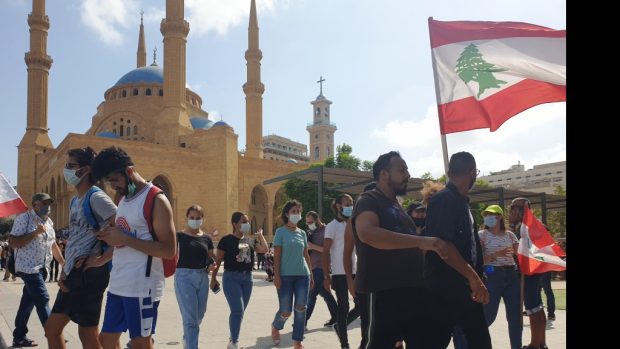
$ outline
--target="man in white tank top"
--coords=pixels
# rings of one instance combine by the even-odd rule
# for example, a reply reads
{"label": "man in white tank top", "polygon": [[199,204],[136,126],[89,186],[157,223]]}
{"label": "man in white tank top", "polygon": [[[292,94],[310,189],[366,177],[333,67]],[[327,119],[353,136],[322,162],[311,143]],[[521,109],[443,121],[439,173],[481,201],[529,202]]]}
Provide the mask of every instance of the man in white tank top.
{"label": "man in white tank top", "polygon": [[[111,273],[103,326],[100,339],[104,349],[115,349],[118,344],[121,333],[129,330],[132,349],[152,349],[151,336],[154,332],[157,318],[157,309],[164,290],[164,275],[162,259],[173,258],[176,253],[176,238],[171,206],[165,195],[156,195],[154,199],[152,222],[153,229],[157,239],[153,239],[143,212],[148,193],[153,184],[146,182],[134,169],[132,160],[125,151],[117,147],[111,147],[99,152],[93,163],[93,172],[97,178],[103,178],[117,193],[117,197],[121,197],[116,214],[116,227],[110,227],[102,230],[97,237],[114,247],[112,262],[113,267]],[[149,268],[149,255],[151,263]]]}

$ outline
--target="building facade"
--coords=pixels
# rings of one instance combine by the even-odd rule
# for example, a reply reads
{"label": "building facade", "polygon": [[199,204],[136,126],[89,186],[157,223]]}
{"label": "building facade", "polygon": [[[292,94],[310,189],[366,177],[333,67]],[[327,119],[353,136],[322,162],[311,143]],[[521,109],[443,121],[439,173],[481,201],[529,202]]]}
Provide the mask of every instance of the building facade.
{"label": "building facade", "polygon": [[307,145],[300,143],[284,137],[273,134],[275,135],[263,136],[263,146],[264,158],[270,160],[283,161],[297,163],[309,163],[309,158],[307,152]]}
{"label": "building facade", "polygon": [[[244,152],[238,152],[238,136],[226,122],[211,122],[200,95],[186,87],[186,66],[185,57],[189,24],[184,18],[184,0],[166,0],[166,16],[161,23],[164,46],[164,63],[162,68],[155,61],[147,67],[144,26],[140,26],[136,67],[123,76],[104,93],[104,101],[98,106],[90,128],[83,134],[69,133],[57,147],[53,145],[48,135],[47,105],[49,72],[53,61],[47,53],[47,34],[51,23],[45,12],[45,0],[33,0],[33,11],[28,17],[30,32],[31,49],[26,55],[28,78],[28,106],[26,131],[18,147],[18,193],[25,198],[30,198],[35,192],[46,191],[56,199],[51,213],[58,229],[69,224],[68,210],[70,199],[75,193],[73,187],[68,187],[63,177],[63,169],[68,149],[89,146],[98,151],[111,146],[124,148],[134,161],[136,170],[146,179],[152,181],[163,189],[172,204],[177,230],[184,227],[186,208],[194,204],[202,205],[205,213],[203,229],[210,231],[216,229],[222,234],[230,232],[230,217],[234,211],[247,212],[254,230],[262,227],[268,235],[272,234],[283,196],[280,184],[262,185],[263,181],[301,169],[303,165],[287,162],[276,162],[263,159],[262,114],[262,96],[265,88],[260,79],[260,62],[262,55],[259,45],[259,33],[255,1],[251,0],[248,33],[248,49],[245,53],[247,64],[247,81],[242,87],[246,97],[246,146]],[[110,188],[103,188],[111,194]]]}
{"label": "building facade", "polygon": [[558,185],[566,190],[566,161],[547,163],[547,164],[534,165],[532,169],[525,170],[525,166],[519,163],[506,170],[491,173],[490,175],[478,177],[480,179],[486,181],[492,186],[537,192],[544,192],[548,194],[553,194],[555,189]]}

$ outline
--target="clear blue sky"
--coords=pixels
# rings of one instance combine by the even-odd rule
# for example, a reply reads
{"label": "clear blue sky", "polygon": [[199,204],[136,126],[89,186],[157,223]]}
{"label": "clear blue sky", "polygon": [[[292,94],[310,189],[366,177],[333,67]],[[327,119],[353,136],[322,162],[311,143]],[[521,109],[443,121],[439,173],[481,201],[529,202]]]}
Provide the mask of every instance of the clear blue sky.
{"label": "clear blue sky", "polygon": [[[324,95],[332,101],[331,117],[338,127],[335,137],[336,144],[349,143],[358,157],[370,161],[388,150],[400,150],[415,177],[427,171],[438,177],[443,170],[428,33],[427,17],[432,16],[438,20],[522,21],[558,29],[566,28],[566,2],[562,0],[462,0],[428,1],[395,0],[379,1],[357,0],[257,0],[262,52],[262,78],[265,85],[263,130],[265,135],[273,133],[307,144],[306,123],[312,120],[311,102],[318,94],[318,77],[325,76]],[[54,61],[50,74],[48,127],[53,144],[58,145],[69,132],[81,133],[87,130],[105,91],[135,66],[140,9],[144,9],[147,50],[164,51],[158,24],[164,15],[165,0],[82,0],[48,1],[47,10],[51,23],[47,49]],[[186,0],[186,19],[191,23],[187,51],[187,82],[203,99],[203,107],[218,121],[220,115],[239,135],[239,147],[243,149],[245,141],[245,107],[242,89],[246,74],[244,55],[247,45],[247,21],[250,0]],[[479,130],[447,135],[449,153],[465,150],[473,153],[483,174],[507,168],[519,161],[528,168],[535,164],[566,159],[566,103],[553,103],[533,108],[511,119],[497,131]],[[26,89],[27,75],[24,56],[29,44],[27,15],[31,10],[31,0],[0,0],[0,45],[3,49],[0,59],[0,168],[15,186],[17,174],[17,147],[26,127]]]}

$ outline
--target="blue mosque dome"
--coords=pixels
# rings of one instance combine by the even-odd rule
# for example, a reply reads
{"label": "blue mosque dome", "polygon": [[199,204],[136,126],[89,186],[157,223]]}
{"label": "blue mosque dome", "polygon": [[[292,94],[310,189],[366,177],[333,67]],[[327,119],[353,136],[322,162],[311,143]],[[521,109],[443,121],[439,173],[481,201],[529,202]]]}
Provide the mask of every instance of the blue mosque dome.
{"label": "blue mosque dome", "polygon": [[154,65],[149,65],[151,66],[146,66],[135,69],[127,73],[116,82],[115,86],[136,83],[158,83],[163,84],[163,70],[161,67]]}
{"label": "blue mosque dome", "polygon": [[208,129],[214,126],[214,122],[210,120],[203,117],[190,117],[190,122],[194,130],[195,129]]}
{"label": "blue mosque dome", "polygon": [[214,127],[219,126],[223,126],[230,127],[226,122],[222,121],[220,121],[216,122],[213,126]]}
{"label": "blue mosque dome", "polygon": [[104,131],[96,134],[96,136],[108,138],[119,138],[119,136],[115,133],[108,131]]}

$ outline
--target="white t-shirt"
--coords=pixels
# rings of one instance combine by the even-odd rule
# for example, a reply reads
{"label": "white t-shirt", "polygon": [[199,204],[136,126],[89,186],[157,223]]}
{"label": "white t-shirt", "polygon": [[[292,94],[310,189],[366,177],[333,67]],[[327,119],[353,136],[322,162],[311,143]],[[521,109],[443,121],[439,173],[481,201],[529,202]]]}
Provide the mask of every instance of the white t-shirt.
{"label": "white t-shirt", "polygon": [[[152,257],[152,262],[150,276],[146,278],[146,268],[148,256],[142,252],[126,246],[114,248],[110,281],[109,292],[123,297],[146,297],[150,295],[154,301],[161,300],[165,283],[162,259],[157,257]],[[116,213],[116,226],[127,234],[141,240],[153,241],[143,214],[143,207],[149,190],[152,184],[148,183],[143,189],[130,199],[123,197],[118,206]]]}
{"label": "white t-shirt", "polygon": [[[344,236],[346,225],[346,221],[340,222],[335,219],[326,225],[324,239],[332,239],[332,245],[330,250],[331,270],[332,275],[345,275],[343,260],[344,250]],[[354,247],[352,258],[352,262],[353,274],[356,274],[356,262],[357,258]]]}

